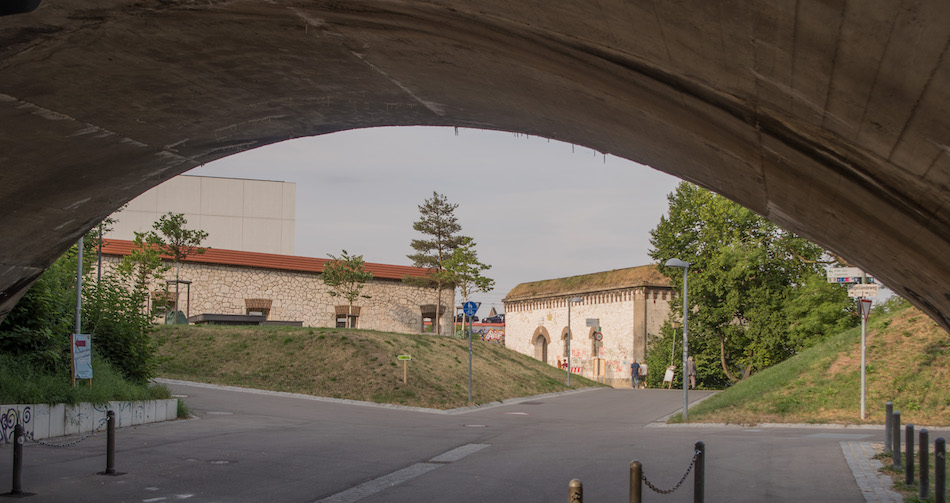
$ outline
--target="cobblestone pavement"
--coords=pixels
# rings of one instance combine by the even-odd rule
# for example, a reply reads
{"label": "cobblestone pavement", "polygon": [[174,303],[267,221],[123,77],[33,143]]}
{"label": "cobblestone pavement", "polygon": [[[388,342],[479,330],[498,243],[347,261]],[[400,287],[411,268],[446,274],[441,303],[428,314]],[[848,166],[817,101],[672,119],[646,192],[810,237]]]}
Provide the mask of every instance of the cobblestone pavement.
{"label": "cobblestone pavement", "polygon": [[846,460],[853,473],[855,480],[865,499],[869,503],[903,503],[903,497],[892,489],[893,482],[890,476],[879,472],[883,465],[880,460],[874,459],[877,454],[883,452],[883,444],[879,443],[865,442],[841,441],[840,445]]}

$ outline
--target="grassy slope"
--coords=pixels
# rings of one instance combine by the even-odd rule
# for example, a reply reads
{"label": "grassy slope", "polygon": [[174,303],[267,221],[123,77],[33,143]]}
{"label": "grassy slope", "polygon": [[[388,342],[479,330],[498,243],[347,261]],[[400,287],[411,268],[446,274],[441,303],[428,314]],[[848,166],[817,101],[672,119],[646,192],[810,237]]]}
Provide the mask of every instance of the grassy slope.
{"label": "grassy slope", "polygon": [[[690,421],[741,423],[775,422],[860,423],[860,328],[855,328],[837,335],[783,363],[753,376],[690,410]],[[883,423],[885,402],[890,400],[902,414],[902,422],[926,425],[950,425],[950,336],[920,311],[905,304],[887,314],[872,313],[867,330],[866,423]]]}
{"label": "grassy slope", "polygon": [[[453,338],[344,329],[316,328],[206,326],[160,326],[154,335],[162,361],[157,372],[161,377],[300,393],[321,396],[446,409],[468,405],[468,342]],[[476,341],[473,347],[473,402],[484,403],[515,397],[566,390],[564,372],[534,359],[493,344]],[[410,355],[408,383],[403,385],[403,363],[395,358],[402,354]],[[572,388],[598,386],[592,381],[573,375]]]}

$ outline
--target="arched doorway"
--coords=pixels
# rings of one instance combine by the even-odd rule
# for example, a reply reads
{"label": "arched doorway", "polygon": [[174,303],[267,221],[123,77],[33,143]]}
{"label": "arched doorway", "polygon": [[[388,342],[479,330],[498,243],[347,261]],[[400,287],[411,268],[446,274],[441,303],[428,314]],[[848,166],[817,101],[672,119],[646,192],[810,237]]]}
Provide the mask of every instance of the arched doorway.
{"label": "arched doorway", "polygon": [[550,343],[550,337],[546,330],[542,327],[539,327],[532,337],[532,343],[534,346],[534,357],[539,360],[546,363],[548,362],[548,347]]}

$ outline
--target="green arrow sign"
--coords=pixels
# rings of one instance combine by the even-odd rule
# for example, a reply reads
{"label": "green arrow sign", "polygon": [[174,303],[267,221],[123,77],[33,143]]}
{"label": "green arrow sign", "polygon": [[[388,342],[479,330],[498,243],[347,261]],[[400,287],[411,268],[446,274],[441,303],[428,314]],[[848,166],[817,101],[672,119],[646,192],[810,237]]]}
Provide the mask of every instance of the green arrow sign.
{"label": "green arrow sign", "polygon": [[399,360],[411,360],[411,355],[398,355],[397,358]]}

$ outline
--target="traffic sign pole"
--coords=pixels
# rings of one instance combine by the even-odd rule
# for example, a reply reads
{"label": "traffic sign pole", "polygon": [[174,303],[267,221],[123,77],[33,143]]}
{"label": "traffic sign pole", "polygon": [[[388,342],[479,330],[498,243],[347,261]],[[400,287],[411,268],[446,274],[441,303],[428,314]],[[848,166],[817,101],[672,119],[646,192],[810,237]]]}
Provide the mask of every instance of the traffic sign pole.
{"label": "traffic sign pole", "polygon": [[858,299],[861,315],[861,384],[860,407],[860,416],[861,420],[865,420],[866,388],[866,327],[872,301],[867,299]]}

